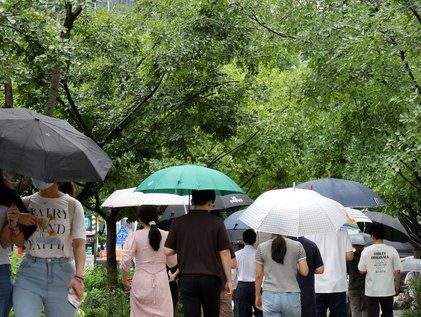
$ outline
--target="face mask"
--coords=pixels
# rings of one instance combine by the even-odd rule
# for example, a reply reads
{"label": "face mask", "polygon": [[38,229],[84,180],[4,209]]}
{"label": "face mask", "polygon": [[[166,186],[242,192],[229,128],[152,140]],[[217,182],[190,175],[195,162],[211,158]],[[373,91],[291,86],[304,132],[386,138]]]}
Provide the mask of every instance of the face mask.
{"label": "face mask", "polygon": [[48,183],[32,178],[31,178],[33,185],[40,190],[44,190],[48,188],[54,184],[55,183]]}

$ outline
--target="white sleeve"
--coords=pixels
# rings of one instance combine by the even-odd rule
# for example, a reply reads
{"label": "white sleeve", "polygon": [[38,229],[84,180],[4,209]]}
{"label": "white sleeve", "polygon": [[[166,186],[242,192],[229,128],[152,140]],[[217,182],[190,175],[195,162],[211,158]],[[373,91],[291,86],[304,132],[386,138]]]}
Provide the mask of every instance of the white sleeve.
{"label": "white sleeve", "polygon": [[353,249],[351,241],[349,235],[347,231],[344,231],[346,238],[345,237],[346,241],[346,252],[354,251],[353,250]]}
{"label": "white sleeve", "polygon": [[402,271],[402,267],[399,255],[396,249],[394,249],[393,252],[393,265],[394,271]]}
{"label": "white sleeve", "polygon": [[75,211],[73,219],[71,235],[72,239],[82,239],[86,240],[85,218],[84,211],[84,210],[81,203],[77,200],[75,200]]}

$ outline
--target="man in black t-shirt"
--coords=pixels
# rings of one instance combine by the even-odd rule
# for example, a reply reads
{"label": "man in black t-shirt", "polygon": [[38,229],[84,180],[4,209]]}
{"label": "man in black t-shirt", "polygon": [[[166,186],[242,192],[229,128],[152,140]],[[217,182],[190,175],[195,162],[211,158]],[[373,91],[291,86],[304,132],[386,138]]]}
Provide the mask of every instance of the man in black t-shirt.
{"label": "man in black t-shirt", "polygon": [[298,241],[302,244],[304,249],[306,253],[306,259],[309,270],[309,274],[305,277],[297,273],[297,279],[301,292],[301,303],[302,317],[316,317],[316,300],[314,284],[314,274],[322,274],[324,271],[323,261],[319,250],[316,244],[308,239],[301,237],[298,238],[292,237],[289,238],[293,240]]}
{"label": "man in black t-shirt", "polygon": [[230,242],[224,225],[223,220],[210,214],[216,196],[214,190],[192,190],[192,202],[194,209],[187,214],[174,220],[165,244],[165,255],[177,254],[179,273],[179,286],[184,309],[184,317],[201,317],[201,306],[205,317],[219,317],[219,312],[221,279],[220,272],[224,272],[227,280],[225,287],[227,295],[232,295]]}

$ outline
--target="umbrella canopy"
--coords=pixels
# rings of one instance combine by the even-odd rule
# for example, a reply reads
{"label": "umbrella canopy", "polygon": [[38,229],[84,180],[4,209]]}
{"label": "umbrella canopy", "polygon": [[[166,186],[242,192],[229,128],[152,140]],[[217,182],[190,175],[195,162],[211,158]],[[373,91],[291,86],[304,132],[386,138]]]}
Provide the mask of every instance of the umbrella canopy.
{"label": "umbrella canopy", "polygon": [[342,205],[335,201],[322,196],[314,191],[302,189],[290,188],[285,189],[271,190],[264,193],[257,198],[253,204],[246,209],[239,219],[256,231],[275,234],[279,234],[298,237],[299,236],[329,232],[338,230],[347,220],[347,218]]}
{"label": "umbrella canopy", "polygon": [[402,266],[402,271],[417,271],[421,272],[421,259],[409,258],[407,259],[405,259],[401,262]]}
{"label": "umbrella canopy", "polygon": [[216,196],[215,202],[214,205],[213,210],[235,210],[241,207],[250,206],[253,202],[253,200],[245,194],[238,193],[234,193],[232,194],[220,196]]}
{"label": "umbrella canopy", "polygon": [[246,230],[251,228],[239,219],[239,218],[244,212],[244,210],[240,210],[232,214],[224,220],[224,223],[227,230]]}
{"label": "umbrella canopy", "polygon": [[184,215],[188,213],[189,209],[189,206],[187,205],[171,205],[166,208],[160,217],[160,221],[162,221],[177,218]]}
{"label": "umbrella canopy", "polygon": [[349,208],[345,208],[345,210],[350,218],[352,218],[355,222],[360,223],[368,222],[371,223],[372,221],[370,218],[361,211],[356,209]]}
{"label": "umbrella canopy", "polygon": [[140,192],[135,192],[136,187],[114,191],[104,202],[100,207],[116,208],[131,207],[145,205],[182,205],[187,203],[187,200],[180,196],[171,194],[147,194]]}
{"label": "umbrella canopy", "polygon": [[230,178],[226,175],[216,170],[200,166],[192,165],[183,165],[163,169],[154,173],[147,178],[137,187],[136,191],[140,191],[146,193],[168,193],[180,195],[189,195],[192,190],[214,190],[219,196],[237,193],[244,194],[244,191]]}
{"label": "umbrella canopy", "polygon": [[362,184],[354,181],[331,178],[322,179],[306,182],[298,185],[297,187],[303,189],[311,189],[326,197],[334,200],[346,207],[356,208],[358,207],[363,208],[383,206],[386,205],[381,198],[369,188]]}
{"label": "umbrella canopy", "polygon": [[398,219],[386,214],[378,212],[367,211],[365,214],[367,216],[372,220],[372,223],[359,224],[361,230],[365,232],[369,232],[371,227],[373,223],[380,223],[385,226],[386,232],[385,239],[392,241],[399,242],[410,242],[410,239],[408,233]]}
{"label": "umbrella canopy", "polygon": [[358,210],[349,208],[345,208],[345,212],[347,217],[347,221],[342,227],[342,228],[347,229],[355,229],[359,230],[359,226],[358,226],[357,222],[372,222],[367,216],[363,214],[363,212]]}
{"label": "umbrella canopy", "polygon": [[[234,210],[237,208],[247,206],[251,204],[254,201],[245,194],[232,194],[228,195],[222,196],[217,196],[214,205],[213,210],[221,210],[219,211],[228,210]],[[189,200],[192,197],[188,196],[182,196],[183,203],[178,205],[174,204],[170,204],[164,211],[160,219],[162,220],[179,217],[187,213],[190,207],[188,205],[190,204]],[[148,195],[153,195],[153,194],[145,194]],[[154,194],[155,196],[159,194]],[[184,205],[186,206],[179,206]]]}
{"label": "umbrella canopy", "polygon": [[104,151],[92,140],[72,127],[67,121],[42,115],[29,110],[22,109],[0,109],[0,146],[1,150],[0,161],[0,168],[38,179],[47,182],[86,181],[95,182],[104,180],[105,176],[112,165],[112,161]]}

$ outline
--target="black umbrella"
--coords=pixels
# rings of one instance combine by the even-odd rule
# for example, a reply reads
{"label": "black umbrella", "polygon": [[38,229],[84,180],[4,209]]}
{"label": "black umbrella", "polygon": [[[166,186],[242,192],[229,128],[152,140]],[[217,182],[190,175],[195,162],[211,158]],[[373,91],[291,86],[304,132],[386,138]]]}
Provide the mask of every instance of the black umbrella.
{"label": "black umbrella", "polygon": [[42,115],[29,110],[22,109],[0,109],[0,146],[1,150],[0,161],[0,168],[48,182],[83,181],[103,181],[113,162],[104,151],[92,140],[72,127],[67,121]]}
{"label": "black umbrella", "polygon": [[383,213],[377,212],[368,211],[363,213],[373,221],[372,223],[358,223],[362,231],[369,233],[372,225],[376,223],[380,223],[384,225],[386,232],[385,239],[394,242],[401,242],[405,243],[410,241],[409,235],[399,220],[399,219]]}
{"label": "black umbrella", "polygon": [[[254,202],[251,198],[244,194],[231,194],[229,195],[217,196],[214,205],[213,210],[226,211],[234,211],[239,208],[250,205]],[[187,213],[189,209],[189,206],[175,205],[169,205],[164,211],[160,219],[161,220],[176,218],[181,216]]]}
{"label": "black umbrella", "polygon": [[369,188],[362,184],[354,181],[331,178],[322,179],[306,182],[298,185],[297,188],[306,189],[311,189],[326,197],[341,203],[343,206],[353,208],[365,208],[382,206],[386,205],[381,198]]}

